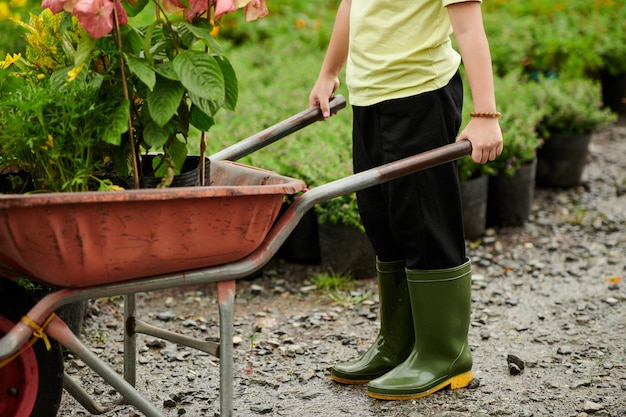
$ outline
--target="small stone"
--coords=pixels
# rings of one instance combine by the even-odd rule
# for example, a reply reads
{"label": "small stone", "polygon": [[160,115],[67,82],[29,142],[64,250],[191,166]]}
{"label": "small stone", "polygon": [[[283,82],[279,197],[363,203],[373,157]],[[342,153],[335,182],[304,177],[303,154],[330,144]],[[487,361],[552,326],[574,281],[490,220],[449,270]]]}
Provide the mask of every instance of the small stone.
{"label": "small stone", "polygon": [[519,303],[520,302],[516,299],[512,298],[508,298],[505,300],[505,304],[511,306],[517,306]]}
{"label": "small stone", "polygon": [[272,412],[273,411],[273,407],[265,406],[251,406],[250,409],[252,411],[259,414],[268,414]]}
{"label": "small stone", "polygon": [[525,366],[525,364],[523,360],[517,356],[512,354],[508,354],[507,357],[507,361],[511,375],[516,375],[520,373],[524,370]]}
{"label": "small stone", "polygon": [[481,383],[480,379],[477,378],[473,378],[470,382],[468,386],[469,389],[475,389],[480,387]]}
{"label": "small stone", "polygon": [[255,284],[254,284],[250,286],[250,291],[252,295],[260,295],[263,291],[263,287],[259,285]]}
{"label": "small stone", "polygon": [[145,339],[145,345],[150,348],[157,348],[155,349],[163,348],[166,346],[166,342],[160,339],[159,339],[151,337]]}
{"label": "small stone", "polygon": [[174,319],[175,319],[176,315],[172,312],[168,311],[166,312],[162,312],[157,314],[156,317],[158,320],[165,321],[170,321]]}
{"label": "small stone", "polygon": [[569,346],[562,346],[557,349],[557,353],[561,355],[568,355],[572,353],[572,348]]}
{"label": "small stone", "polygon": [[572,389],[576,389],[582,387],[588,387],[591,385],[591,381],[589,380],[581,380],[574,383],[569,387]]}
{"label": "small stone", "polygon": [[603,409],[604,407],[602,404],[596,403],[592,401],[587,400],[584,404],[583,408],[585,412],[587,412],[591,413],[599,411]]}
{"label": "small stone", "polygon": [[305,286],[300,288],[300,292],[303,293],[309,293],[315,291],[317,288],[317,286],[313,285],[308,285],[310,286]]}
{"label": "small stone", "polygon": [[509,372],[512,375],[518,375],[522,373],[522,369],[516,364],[514,363],[510,363],[508,364]]}

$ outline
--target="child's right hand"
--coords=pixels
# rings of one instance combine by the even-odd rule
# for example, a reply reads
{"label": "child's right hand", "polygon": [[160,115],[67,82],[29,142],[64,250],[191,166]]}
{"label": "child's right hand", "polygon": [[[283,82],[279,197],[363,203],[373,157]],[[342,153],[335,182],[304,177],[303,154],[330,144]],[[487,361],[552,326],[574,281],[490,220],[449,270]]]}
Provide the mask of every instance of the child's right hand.
{"label": "child's right hand", "polygon": [[328,119],[331,115],[329,101],[340,84],[338,77],[329,77],[327,78],[320,75],[309,95],[309,105],[312,107],[319,107],[321,109],[324,119]]}

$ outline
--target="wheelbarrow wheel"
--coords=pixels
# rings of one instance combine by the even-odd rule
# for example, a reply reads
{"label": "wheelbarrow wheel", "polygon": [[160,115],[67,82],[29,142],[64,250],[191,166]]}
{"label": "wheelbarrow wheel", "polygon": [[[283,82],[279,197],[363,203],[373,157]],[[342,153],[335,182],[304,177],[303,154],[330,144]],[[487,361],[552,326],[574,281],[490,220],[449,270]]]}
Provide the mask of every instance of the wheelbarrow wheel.
{"label": "wheelbarrow wheel", "polygon": [[[22,348],[21,354],[0,369],[0,416],[7,417],[56,417],[60,404],[63,384],[63,359],[60,345],[50,338],[51,350],[47,349],[44,341],[38,341],[31,346],[26,343]],[[10,281],[0,278],[0,337],[5,336],[34,304],[34,299],[22,288]]]}

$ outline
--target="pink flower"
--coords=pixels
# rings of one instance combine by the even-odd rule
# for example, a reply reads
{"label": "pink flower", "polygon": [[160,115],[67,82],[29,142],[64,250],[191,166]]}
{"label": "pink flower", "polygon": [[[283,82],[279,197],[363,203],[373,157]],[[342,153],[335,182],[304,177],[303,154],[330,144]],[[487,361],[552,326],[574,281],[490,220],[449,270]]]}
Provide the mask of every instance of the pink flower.
{"label": "pink flower", "polygon": [[253,21],[267,16],[269,12],[268,11],[265,0],[251,0],[245,7],[245,16],[247,21]]}
{"label": "pink flower", "polygon": [[185,18],[189,21],[192,21],[194,17],[202,14],[208,10],[208,4],[206,0],[190,0],[189,2],[190,8],[185,8],[184,13]]}
{"label": "pink flower", "polygon": [[80,24],[90,36],[97,39],[102,37],[111,32],[114,26],[114,8],[117,13],[119,24],[123,25],[128,23],[128,17],[124,9],[119,0],[78,0],[71,13],[76,16]]}
{"label": "pink flower", "polygon": [[128,22],[128,16],[120,0],[114,0],[115,8],[117,15],[119,25],[126,25]]}
{"label": "pink flower", "polygon": [[66,4],[66,0],[43,0],[42,5],[43,8],[47,8],[51,10],[55,14],[60,12],[64,7],[65,2]]}
{"label": "pink flower", "polygon": [[231,13],[235,11],[238,7],[235,0],[216,0],[215,9],[215,13],[214,17],[216,21],[224,14]]}
{"label": "pink flower", "polygon": [[72,13],[77,17],[80,24],[92,38],[100,38],[111,32],[113,25],[113,15],[114,3],[109,0],[80,0],[76,3]]}
{"label": "pink flower", "polygon": [[252,21],[265,16],[268,14],[268,10],[266,6],[265,0],[216,0],[215,13],[215,20],[217,20],[224,14],[233,12],[240,8],[245,7],[245,15],[247,21]]}

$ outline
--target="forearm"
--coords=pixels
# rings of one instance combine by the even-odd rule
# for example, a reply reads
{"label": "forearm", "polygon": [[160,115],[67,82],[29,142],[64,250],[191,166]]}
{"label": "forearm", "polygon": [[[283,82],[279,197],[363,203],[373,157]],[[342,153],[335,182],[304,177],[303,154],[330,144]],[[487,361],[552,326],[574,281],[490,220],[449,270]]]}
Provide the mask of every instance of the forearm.
{"label": "forearm", "polygon": [[[475,112],[493,112],[497,111],[495,95],[493,73],[488,43],[483,24],[480,3],[476,1],[468,1],[449,5],[448,11],[454,32],[457,41],[468,78]],[[497,118],[491,118],[473,117],[457,138],[457,140],[469,140],[472,144],[472,159],[476,162],[485,163],[494,159],[502,152],[503,142],[501,129]]]}
{"label": "forearm", "polygon": [[343,0],[340,5],[337,13],[329,45],[317,80],[309,96],[309,102],[310,106],[319,106],[325,119],[330,117],[330,113],[329,100],[339,86],[339,74],[347,60],[349,44],[349,20],[351,0]]}
{"label": "forearm", "polygon": [[340,5],[337,12],[330,42],[319,74],[328,77],[337,77],[346,62],[348,53],[349,41],[349,17],[351,4],[351,0],[343,0]]}
{"label": "forearm", "polygon": [[480,8],[480,3],[472,1],[450,5],[448,9],[455,36],[467,75],[474,105],[474,111],[481,112],[493,112],[497,110],[494,88],[493,72],[488,41],[484,30]]}

